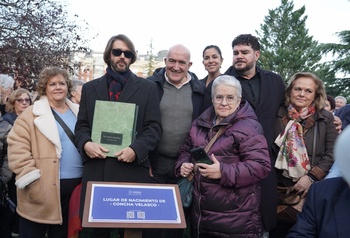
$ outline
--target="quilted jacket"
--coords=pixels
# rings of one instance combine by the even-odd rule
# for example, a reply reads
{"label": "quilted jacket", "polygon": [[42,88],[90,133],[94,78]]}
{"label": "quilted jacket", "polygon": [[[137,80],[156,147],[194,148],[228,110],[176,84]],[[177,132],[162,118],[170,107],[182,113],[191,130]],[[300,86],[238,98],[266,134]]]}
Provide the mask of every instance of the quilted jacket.
{"label": "quilted jacket", "polygon": [[216,158],[220,163],[221,173],[221,179],[209,179],[202,176],[198,173],[195,174],[193,197],[191,212],[191,221],[193,231],[196,237],[200,234],[210,235],[220,237],[261,237],[263,231],[263,227],[260,208],[260,202],[261,190],[259,182],[267,176],[271,168],[267,144],[261,125],[258,122],[255,114],[249,103],[242,99],[242,101],[237,111],[225,118],[217,125],[213,126],[213,119],[215,115],[214,108],[210,107],[200,116],[193,123],[185,144],[181,149],[181,153],[175,165],[175,174],[180,177],[180,168],[183,162],[190,162],[195,163],[189,152],[193,148],[200,147],[204,148],[219,129],[221,127],[225,127],[224,131],[219,137],[208,152],[209,155],[214,154]]}

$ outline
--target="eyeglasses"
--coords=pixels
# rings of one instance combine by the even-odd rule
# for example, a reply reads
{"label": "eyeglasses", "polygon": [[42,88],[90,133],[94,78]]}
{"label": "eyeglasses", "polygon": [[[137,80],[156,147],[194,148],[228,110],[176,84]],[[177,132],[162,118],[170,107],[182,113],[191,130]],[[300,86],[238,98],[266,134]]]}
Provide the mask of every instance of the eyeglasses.
{"label": "eyeglasses", "polygon": [[221,95],[216,95],[213,100],[214,102],[220,104],[218,103],[222,103],[224,99],[225,99],[225,100],[228,104],[232,104],[238,97],[231,96],[227,96],[225,97]]}
{"label": "eyeglasses", "polygon": [[30,103],[30,99],[26,98],[27,99],[17,99],[16,101],[20,103],[25,103],[23,102],[27,103]]}
{"label": "eyeglasses", "polygon": [[132,52],[127,50],[125,51],[118,49],[112,49],[112,54],[117,57],[121,55],[123,52],[124,54],[124,56],[129,59],[133,57],[134,55]]}

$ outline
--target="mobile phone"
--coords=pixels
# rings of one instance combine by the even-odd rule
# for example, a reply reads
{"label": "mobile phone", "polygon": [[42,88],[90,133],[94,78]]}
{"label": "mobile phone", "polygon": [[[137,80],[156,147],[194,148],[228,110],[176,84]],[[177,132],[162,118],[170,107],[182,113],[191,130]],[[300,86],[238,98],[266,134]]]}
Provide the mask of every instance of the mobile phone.
{"label": "mobile phone", "polygon": [[210,159],[208,155],[203,148],[199,147],[198,148],[192,149],[190,152],[191,154],[194,158],[196,162],[200,163],[204,163],[209,165],[213,164],[212,160]]}

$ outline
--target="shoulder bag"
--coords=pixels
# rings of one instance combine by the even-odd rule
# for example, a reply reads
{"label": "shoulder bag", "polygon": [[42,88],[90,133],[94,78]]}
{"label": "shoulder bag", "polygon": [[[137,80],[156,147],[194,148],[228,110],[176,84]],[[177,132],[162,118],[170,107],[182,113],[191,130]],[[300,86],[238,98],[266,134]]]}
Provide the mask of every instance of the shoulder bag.
{"label": "shoulder bag", "polygon": [[[183,207],[186,208],[187,208],[191,205],[192,201],[193,183],[194,179],[194,173],[192,172],[186,177],[181,178],[177,184],[179,188],[181,198]],[[218,131],[209,142],[205,148],[204,149],[207,153],[211,147],[217,139],[222,133],[224,131],[225,127],[221,127]]]}
{"label": "shoulder bag", "polygon": [[[282,222],[286,222],[290,223],[291,222],[295,223],[297,219],[298,214],[302,211],[302,208],[306,199],[306,197],[302,198],[299,194],[291,193],[290,191],[291,187],[282,187],[278,186],[277,189],[277,200],[278,204],[277,209],[277,220]],[[315,126],[313,142],[313,151],[311,163],[315,162],[314,161],[316,150],[315,152],[316,147],[317,125],[317,121],[315,125]]]}

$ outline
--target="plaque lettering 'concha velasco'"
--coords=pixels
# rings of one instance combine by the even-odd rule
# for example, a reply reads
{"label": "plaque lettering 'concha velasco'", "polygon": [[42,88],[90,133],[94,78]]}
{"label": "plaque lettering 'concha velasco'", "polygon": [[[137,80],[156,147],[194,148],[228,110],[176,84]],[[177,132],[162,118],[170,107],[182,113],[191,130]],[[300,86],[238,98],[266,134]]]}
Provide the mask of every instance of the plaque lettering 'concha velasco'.
{"label": "plaque lettering 'concha velasco'", "polygon": [[92,136],[91,134],[92,141],[97,143],[110,150],[106,155],[109,156],[114,157],[114,154],[124,148],[128,147],[133,141],[136,134],[136,125],[138,109],[138,105],[131,103],[108,101],[96,100],[95,107],[92,130]]}

